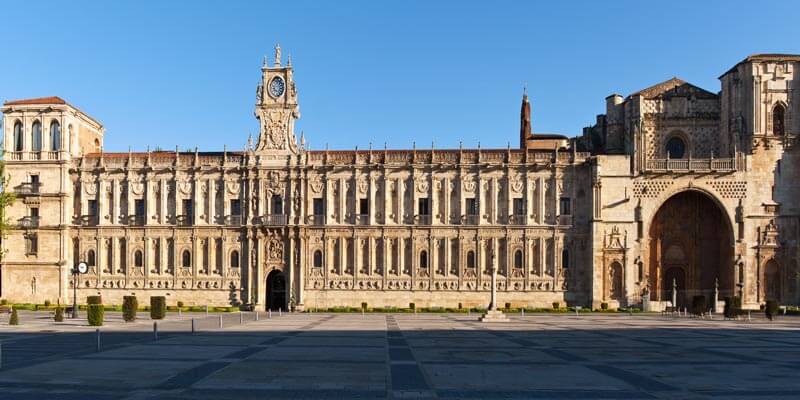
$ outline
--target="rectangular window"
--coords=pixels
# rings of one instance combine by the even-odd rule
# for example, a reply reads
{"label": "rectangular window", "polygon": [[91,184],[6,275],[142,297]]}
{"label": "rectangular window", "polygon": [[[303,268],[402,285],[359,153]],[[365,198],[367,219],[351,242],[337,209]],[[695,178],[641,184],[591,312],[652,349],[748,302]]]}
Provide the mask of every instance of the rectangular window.
{"label": "rectangular window", "polygon": [[514,198],[513,201],[513,215],[520,216],[524,215],[525,213],[525,205],[523,199],[519,198]]}
{"label": "rectangular window", "polygon": [[230,215],[235,216],[241,216],[241,200],[239,199],[233,199],[231,200],[230,201]]}
{"label": "rectangular window", "polygon": [[571,201],[569,197],[561,197],[560,199],[560,203],[559,207],[560,211],[560,215],[571,215]]}
{"label": "rectangular window", "polygon": [[418,201],[418,214],[421,215],[430,215],[429,203],[429,199],[427,198],[419,198]]}
{"label": "rectangular window", "polygon": [[466,201],[466,214],[469,215],[477,215],[478,213],[478,209],[477,200],[474,198],[467,198]]}
{"label": "rectangular window", "polygon": [[364,215],[370,214],[369,213],[369,204],[368,199],[364,198],[360,198],[362,199],[359,199],[359,214]]}
{"label": "rectangular window", "polygon": [[190,199],[183,199],[182,202],[184,216],[189,219],[193,218],[194,213],[193,212],[193,201]]}
{"label": "rectangular window", "polygon": [[37,207],[31,207],[30,210],[30,216],[34,218],[38,218],[39,216],[39,208]]}
{"label": "rectangular window", "polygon": [[313,214],[316,215],[323,215],[324,213],[324,203],[322,198],[314,198],[313,201]]}
{"label": "rectangular window", "polygon": [[97,200],[88,200],[88,215],[91,216],[97,216],[98,214],[98,207]]}
{"label": "rectangular window", "polygon": [[31,255],[36,255],[38,252],[38,239],[37,235],[30,235],[26,236],[26,254]]}
{"label": "rectangular window", "polygon": [[40,175],[30,175],[30,182],[35,185],[37,185],[40,183],[39,176]]}
{"label": "rectangular window", "polygon": [[143,199],[136,199],[134,202],[134,208],[135,208],[134,212],[136,217],[143,217],[145,214],[145,203]]}

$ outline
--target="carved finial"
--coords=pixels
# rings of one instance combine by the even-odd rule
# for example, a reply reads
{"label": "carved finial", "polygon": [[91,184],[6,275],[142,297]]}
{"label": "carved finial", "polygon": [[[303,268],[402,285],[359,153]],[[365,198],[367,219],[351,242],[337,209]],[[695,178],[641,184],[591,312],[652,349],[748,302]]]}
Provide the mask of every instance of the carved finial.
{"label": "carved finial", "polygon": [[253,134],[248,134],[248,137],[246,147],[246,151],[251,151],[253,146],[252,135]]}
{"label": "carved finial", "polygon": [[305,146],[305,142],[304,131],[301,130],[301,140],[300,138],[301,146],[305,147],[303,146]]}
{"label": "carved finial", "polygon": [[266,55],[263,56],[263,61],[262,66],[263,68],[267,68],[268,66],[268,60]]}
{"label": "carved finial", "polygon": [[281,49],[279,44],[277,43],[276,42],[275,51],[275,57],[274,66],[280,66],[281,64]]}
{"label": "carved finial", "polygon": [[287,66],[290,67],[292,66],[292,58],[290,53],[287,58]]}
{"label": "carved finial", "polygon": [[524,83],[523,92],[523,96],[527,97],[528,91],[528,83],[526,80]]}

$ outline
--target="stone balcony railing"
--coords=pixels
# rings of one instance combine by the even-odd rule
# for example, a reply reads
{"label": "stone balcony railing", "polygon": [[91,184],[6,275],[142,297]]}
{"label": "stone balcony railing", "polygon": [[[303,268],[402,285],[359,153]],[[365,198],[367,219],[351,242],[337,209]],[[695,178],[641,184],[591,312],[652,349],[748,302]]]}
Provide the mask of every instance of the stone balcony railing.
{"label": "stone balcony railing", "polygon": [[6,160],[11,161],[53,161],[61,159],[60,155],[61,151],[32,151],[30,152],[5,152],[4,156]]}
{"label": "stone balcony railing", "polygon": [[41,185],[40,183],[32,182],[26,182],[20,184],[14,188],[14,192],[18,195],[36,195],[40,193],[40,189]]}
{"label": "stone balcony railing", "polygon": [[19,227],[27,229],[38,228],[39,226],[40,221],[40,217],[36,216],[25,216],[19,220]]}
{"label": "stone balcony railing", "polygon": [[707,159],[649,159],[646,163],[646,170],[657,172],[692,172],[697,171],[706,172],[711,171],[718,172],[727,172],[736,170],[736,162],[735,158],[711,158]]}
{"label": "stone balcony railing", "polygon": [[368,225],[369,223],[369,215],[367,214],[357,214],[353,216],[353,223],[356,225]]}
{"label": "stone balcony railing", "polygon": [[527,225],[527,219],[525,214],[513,214],[508,216],[508,223],[511,225]]}
{"label": "stone balcony railing", "polygon": [[267,215],[259,216],[254,219],[254,224],[259,225],[266,225],[270,226],[287,225],[287,216],[284,214],[269,214]]}

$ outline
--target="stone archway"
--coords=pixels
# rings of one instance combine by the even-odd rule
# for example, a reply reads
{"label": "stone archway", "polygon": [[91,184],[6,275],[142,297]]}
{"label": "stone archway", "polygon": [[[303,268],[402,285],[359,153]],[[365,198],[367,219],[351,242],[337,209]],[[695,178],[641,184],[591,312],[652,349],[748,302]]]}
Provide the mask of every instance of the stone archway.
{"label": "stone archway", "polygon": [[671,302],[673,281],[677,286],[677,305],[682,307],[688,305],[694,295],[705,295],[708,302],[713,296],[715,285],[718,280],[720,297],[734,295],[733,240],[733,233],[729,219],[726,213],[715,200],[705,193],[695,190],[687,190],[673,195],[663,203],[654,216],[649,228],[648,259],[648,284],[651,289],[651,301]]}
{"label": "stone archway", "polygon": [[280,309],[286,311],[287,309],[287,283],[285,274],[279,270],[274,270],[268,274],[266,282],[266,309],[276,311]]}

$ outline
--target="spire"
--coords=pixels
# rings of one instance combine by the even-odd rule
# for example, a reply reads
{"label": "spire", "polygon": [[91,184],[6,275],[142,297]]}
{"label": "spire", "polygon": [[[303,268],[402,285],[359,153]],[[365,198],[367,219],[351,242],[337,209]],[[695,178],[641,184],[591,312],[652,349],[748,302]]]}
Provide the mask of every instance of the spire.
{"label": "spire", "polygon": [[526,147],[526,142],[528,138],[532,137],[531,115],[530,104],[528,100],[527,89],[527,82],[524,87],[521,109],[520,120],[520,148],[525,149]]}

